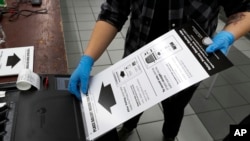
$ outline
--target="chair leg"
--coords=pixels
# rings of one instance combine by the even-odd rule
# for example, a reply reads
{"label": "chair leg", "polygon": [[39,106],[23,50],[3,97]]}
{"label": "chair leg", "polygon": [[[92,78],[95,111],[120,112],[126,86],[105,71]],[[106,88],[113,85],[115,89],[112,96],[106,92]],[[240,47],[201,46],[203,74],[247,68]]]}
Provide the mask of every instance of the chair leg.
{"label": "chair leg", "polygon": [[214,87],[214,85],[219,74],[218,72],[217,75],[216,73],[212,81],[207,93],[205,98],[207,99],[210,95],[213,87]]}

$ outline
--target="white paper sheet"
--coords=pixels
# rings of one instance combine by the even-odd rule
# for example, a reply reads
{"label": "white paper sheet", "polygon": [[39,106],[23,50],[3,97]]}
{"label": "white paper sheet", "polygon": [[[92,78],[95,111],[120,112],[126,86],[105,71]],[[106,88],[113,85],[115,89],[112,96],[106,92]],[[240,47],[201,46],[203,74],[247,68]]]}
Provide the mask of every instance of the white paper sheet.
{"label": "white paper sheet", "polygon": [[[88,93],[88,96],[82,94],[82,107],[83,117],[86,134],[88,140],[92,140],[98,137],[138,114],[167,98],[192,85],[197,83],[222,70],[232,66],[222,53],[218,52],[219,55],[215,54],[209,55],[204,51],[205,42],[211,41],[200,29],[196,24],[170,31],[152,42],[146,45],[134,53],[118,62],[112,66],[92,77]],[[221,64],[225,63],[225,66],[219,64]]]}
{"label": "white paper sheet", "polygon": [[22,47],[10,48],[0,49],[0,76],[5,76],[18,75],[19,72],[23,69],[30,69],[32,72],[33,70],[34,50],[34,46],[25,46],[27,47]]}

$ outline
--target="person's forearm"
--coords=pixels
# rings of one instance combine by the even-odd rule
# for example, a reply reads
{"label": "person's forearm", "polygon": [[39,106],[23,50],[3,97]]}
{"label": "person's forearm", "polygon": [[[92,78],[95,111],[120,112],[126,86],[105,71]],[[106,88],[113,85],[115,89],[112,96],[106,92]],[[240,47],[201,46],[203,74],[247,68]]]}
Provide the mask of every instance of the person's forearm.
{"label": "person's forearm", "polygon": [[234,36],[235,41],[236,40],[243,36],[247,33],[250,32],[250,12],[240,12],[242,13],[238,13],[233,15],[229,17],[226,24],[224,28],[224,30],[231,32]]}
{"label": "person's forearm", "polygon": [[92,33],[90,40],[86,49],[84,52],[84,54],[90,56],[95,60],[97,60],[102,54],[111,42],[115,36],[117,32],[117,29],[112,25],[104,21],[97,21],[97,22]]}

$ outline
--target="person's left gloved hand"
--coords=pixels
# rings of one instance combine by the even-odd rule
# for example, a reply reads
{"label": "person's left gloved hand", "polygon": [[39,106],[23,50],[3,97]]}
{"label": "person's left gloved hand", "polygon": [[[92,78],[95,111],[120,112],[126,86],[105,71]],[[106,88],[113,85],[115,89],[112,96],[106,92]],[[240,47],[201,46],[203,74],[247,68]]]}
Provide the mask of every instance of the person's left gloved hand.
{"label": "person's left gloved hand", "polygon": [[235,40],[233,34],[227,31],[222,31],[215,35],[216,36],[212,39],[213,41],[213,43],[209,45],[206,49],[207,54],[208,53],[212,53],[216,51],[217,50],[221,50],[225,55],[227,54],[230,47],[234,41]]}

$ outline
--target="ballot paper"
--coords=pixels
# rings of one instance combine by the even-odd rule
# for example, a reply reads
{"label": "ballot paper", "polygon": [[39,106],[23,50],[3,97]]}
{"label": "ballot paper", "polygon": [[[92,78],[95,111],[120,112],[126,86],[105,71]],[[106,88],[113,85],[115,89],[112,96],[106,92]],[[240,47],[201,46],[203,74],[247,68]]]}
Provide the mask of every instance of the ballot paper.
{"label": "ballot paper", "polygon": [[219,51],[215,53],[209,54],[205,53],[205,49],[212,41],[195,22],[193,22],[180,28],[172,30],[156,39],[130,55],[101,72],[91,78],[89,86],[88,95],[82,94],[82,113],[87,140],[92,140],[100,136],[140,113],[146,110],[167,98],[179,92],[184,89],[193,85],[207,78],[216,73],[233,66],[231,62]]}
{"label": "ballot paper", "polygon": [[5,76],[7,76],[18,75],[22,69],[29,69],[32,71],[33,71],[34,51],[34,46],[25,46],[23,47],[17,47],[0,49],[0,77]]}

